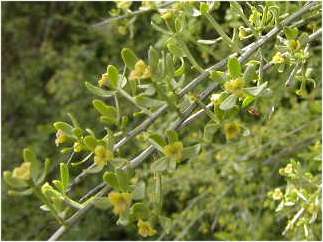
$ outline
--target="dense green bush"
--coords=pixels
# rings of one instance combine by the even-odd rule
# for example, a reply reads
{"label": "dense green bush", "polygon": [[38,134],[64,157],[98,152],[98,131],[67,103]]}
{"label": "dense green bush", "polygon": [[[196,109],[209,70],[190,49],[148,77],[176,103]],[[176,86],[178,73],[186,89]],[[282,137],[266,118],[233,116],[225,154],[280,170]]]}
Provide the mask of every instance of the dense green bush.
{"label": "dense green bush", "polygon": [[[2,6],[2,104],[2,171],[6,171],[3,176],[9,185],[11,179],[18,184],[32,186],[31,177],[36,185],[31,196],[8,196],[8,192],[17,195],[12,186],[2,185],[2,234],[4,240],[47,240],[58,227],[55,219],[72,224],[62,238],[68,240],[137,240],[151,235],[150,239],[187,240],[292,240],[296,239],[321,240],[321,43],[319,39],[321,24],[321,4],[315,2],[310,9],[304,3],[288,2],[244,3],[214,2],[142,3],[80,2],[14,3],[4,2]],[[167,108],[150,126],[137,133],[122,148],[112,149],[112,145],[140,127],[166,104]],[[114,189],[108,192],[106,184],[102,198],[91,197],[86,201],[77,202],[89,190],[103,181]],[[38,182],[39,174],[34,152],[43,167],[46,156],[52,161],[45,181]],[[68,219],[92,204],[96,206],[75,223]],[[196,119],[182,122],[191,114],[190,106],[205,112]],[[184,87],[198,76],[199,84],[183,94]],[[69,188],[73,180],[80,173],[85,174],[84,181]],[[125,14],[129,17],[96,24],[111,15],[116,18]],[[74,165],[90,153],[95,155],[80,165]],[[139,155],[147,146],[149,155],[145,161]],[[264,45],[253,47],[258,38],[266,39]],[[212,69],[206,75],[205,69],[220,61],[220,66]],[[44,203],[51,213],[38,209]],[[284,22],[289,15],[293,18],[289,23]],[[239,59],[229,55],[237,51]],[[171,131],[177,125],[181,129],[177,132]],[[267,40],[276,27],[277,32]],[[200,94],[206,91],[207,99]],[[118,168],[129,167],[124,172]]]}

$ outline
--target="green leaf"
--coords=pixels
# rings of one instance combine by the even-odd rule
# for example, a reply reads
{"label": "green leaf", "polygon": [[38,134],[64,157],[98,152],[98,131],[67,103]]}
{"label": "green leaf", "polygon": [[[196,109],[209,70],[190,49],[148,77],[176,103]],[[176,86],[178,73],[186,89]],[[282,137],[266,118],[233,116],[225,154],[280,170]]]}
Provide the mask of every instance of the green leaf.
{"label": "green leaf", "polygon": [[135,203],[130,209],[130,213],[137,219],[141,219],[145,220],[146,219],[149,217],[150,212],[147,206],[143,203]]}
{"label": "green leaf", "polygon": [[107,183],[115,190],[119,191],[120,189],[118,180],[116,174],[112,172],[105,172],[103,176],[103,180]]}
{"label": "green leaf", "polygon": [[167,53],[166,57],[166,61],[165,72],[167,76],[168,74],[168,77],[172,78],[174,76],[175,70],[173,59],[170,53]]}
{"label": "green leaf", "polygon": [[110,205],[109,201],[107,197],[97,197],[93,199],[93,203],[95,207],[102,210],[106,210],[110,208],[111,208],[111,203]]}
{"label": "green leaf", "polygon": [[267,86],[268,82],[265,82],[258,86],[246,88],[243,89],[251,95],[254,96],[258,96]]}
{"label": "green leaf", "polygon": [[169,234],[171,230],[172,226],[172,220],[169,218],[165,216],[159,215],[159,219],[160,223],[166,234]]}
{"label": "green leaf", "polygon": [[148,63],[151,68],[151,69],[154,74],[154,70],[157,69],[158,65],[159,57],[159,55],[156,49],[151,46],[150,47],[148,53]]}
{"label": "green leaf", "polygon": [[165,140],[162,137],[162,136],[156,133],[151,133],[149,136],[148,141],[156,148],[160,151],[163,152],[163,148],[166,144]]}
{"label": "green leaf", "polygon": [[151,169],[155,172],[162,172],[168,169],[169,159],[168,157],[163,157],[155,161],[151,164]]}
{"label": "green leaf", "polygon": [[229,74],[232,78],[236,78],[240,76],[241,72],[241,67],[240,63],[237,58],[233,57],[231,57],[228,61],[227,66],[229,73]]}
{"label": "green leaf", "polygon": [[296,39],[296,36],[297,38],[299,32],[297,27],[285,27],[284,30],[285,35],[288,40],[292,40]]}
{"label": "green leaf", "polygon": [[139,182],[136,186],[134,190],[132,192],[132,199],[135,200],[141,200],[145,198],[145,196],[146,186],[144,182]]}
{"label": "green leaf", "polygon": [[127,67],[128,69],[133,70],[135,66],[135,65],[139,59],[137,57],[133,51],[131,49],[127,48],[123,48],[121,52],[121,54],[123,61]]}
{"label": "green leaf", "polygon": [[29,186],[28,183],[22,180],[12,177],[12,172],[10,171],[4,171],[3,173],[3,177],[6,184],[11,187],[14,188],[18,189],[27,188]]}
{"label": "green leaf", "polygon": [[231,109],[235,106],[237,98],[235,95],[232,94],[229,96],[221,103],[219,108],[222,110],[226,111],[227,110]]}
{"label": "green leaf", "polygon": [[210,78],[215,81],[219,82],[223,81],[223,80],[225,76],[224,72],[220,71],[212,71],[210,74]]}
{"label": "green leaf", "polygon": [[72,126],[65,122],[56,122],[52,125],[54,126],[56,130],[62,130],[65,134],[70,135],[74,136],[73,135],[73,126]]}
{"label": "green leaf", "polygon": [[197,154],[198,155],[201,149],[201,145],[200,144],[196,144],[196,145],[188,147],[186,147],[183,149],[182,156],[182,160],[194,158]]}
{"label": "green leaf", "polygon": [[181,76],[184,74],[185,68],[185,63],[184,58],[181,57],[180,59],[181,61],[181,66],[177,69],[175,71],[175,75],[176,77]]}
{"label": "green leaf", "polygon": [[39,178],[37,182],[37,184],[39,184],[43,183],[48,173],[49,173],[50,167],[52,163],[52,161],[48,158],[46,158],[45,161],[44,168],[42,173]]}
{"label": "green leaf", "polygon": [[108,91],[101,88],[95,86],[88,82],[85,82],[85,85],[88,90],[93,94],[101,97],[109,97],[113,96],[114,92],[115,91]]}
{"label": "green leaf", "polygon": [[31,164],[31,176],[35,184],[37,181],[37,179],[40,173],[40,161],[37,159],[35,154],[31,149],[25,148],[23,151],[23,157],[25,162],[30,162]]}
{"label": "green leaf", "polygon": [[93,102],[92,101],[94,107],[101,115],[111,117],[116,119],[117,113],[116,108],[112,106],[106,105],[103,101],[95,99]]}
{"label": "green leaf", "polygon": [[161,105],[165,104],[165,101],[163,101],[151,98],[141,95],[134,97],[135,102],[139,105],[146,108],[153,108],[163,106]]}
{"label": "green leaf", "polygon": [[120,169],[117,169],[115,175],[116,173],[117,182],[118,180],[119,187],[122,192],[128,192],[130,189],[130,180],[127,172],[124,171]]}
{"label": "green leaf", "polygon": [[251,64],[248,64],[246,68],[243,75],[243,79],[247,82],[251,82],[258,79],[258,76],[256,72],[256,68],[255,65]]}
{"label": "green leaf", "polygon": [[249,95],[243,100],[242,105],[243,108],[247,108],[255,99],[255,97]]}
{"label": "green leaf", "polygon": [[10,196],[27,196],[32,195],[33,191],[33,188],[30,188],[22,191],[10,190],[8,192],[9,197]]}
{"label": "green leaf", "polygon": [[186,55],[185,56],[185,51],[182,49],[174,38],[170,38],[167,42],[167,47],[169,51],[170,52],[175,56],[181,58],[181,57],[185,57]]}
{"label": "green leaf", "polygon": [[179,140],[177,132],[173,130],[168,130],[167,129],[166,134],[168,141],[168,143],[173,143]]}
{"label": "green leaf", "polygon": [[65,163],[60,163],[60,179],[63,187],[63,191],[66,191],[67,187],[68,189],[69,181],[69,172],[68,165]]}
{"label": "green leaf", "polygon": [[97,144],[97,142],[96,138],[95,138],[91,135],[87,135],[89,136],[84,137],[83,142],[87,148],[91,151],[95,151],[94,150]]}
{"label": "green leaf", "polygon": [[108,65],[107,70],[108,75],[110,82],[110,86],[114,89],[118,88],[119,86],[119,73],[118,69],[114,66],[112,65]]}
{"label": "green leaf", "polygon": [[214,134],[218,131],[219,127],[219,124],[217,124],[213,122],[208,122],[204,128],[204,132],[203,139],[208,142],[211,142]]}

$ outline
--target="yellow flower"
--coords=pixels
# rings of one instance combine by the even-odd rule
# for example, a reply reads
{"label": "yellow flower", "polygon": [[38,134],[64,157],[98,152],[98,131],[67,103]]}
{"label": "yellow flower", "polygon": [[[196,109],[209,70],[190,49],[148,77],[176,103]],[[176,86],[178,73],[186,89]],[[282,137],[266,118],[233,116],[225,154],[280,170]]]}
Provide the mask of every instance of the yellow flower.
{"label": "yellow flower", "polygon": [[82,144],[78,142],[75,142],[73,146],[74,152],[78,153],[78,152],[82,151]]}
{"label": "yellow flower", "polygon": [[16,178],[20,180],[29,180],[31,177],[31,173],[30,169],[31,167],[31,163],[29,162],[24,162],[18,167],[14,168],[12,175],[12,177]]}
{"label": "yellow flower", "polygon": [[289,47],[293,50],[298,50],[301,46],[300,42],[298,41],[300,40],[290,40],[289,43]]}
{"label": "yellow flower", "polygon": [[170,157],[171,158],[175,158],[173,159],[180,160],[182,158],[183,146],[182,142],[178,141],[171,144],[166,145],[163,149],[166,156]]}
{"label": "yellow flower", "polygon": [[114,157],[113,152],[108,149],[105,146],[101,145],[97,145],[94,151],[95,156],[94,157],[94,161],[97,166],[103,166],[107,164],[107,162],[111,161]]}
{"label": "yellow flower", "polygon": [[241,128],[239,124],[234,122],[235,123],[228,123],[224,125],[224,132],[227,140],[231,140],[237,138],[239,135],[241,131]]}
{"label": "yellow flower", "polygon": [[150,66],[146,65],[144,61],[143,60],[139,60],[135,65],[134,70],[132,70],[129,76],[129,80],[133,80],[146,79],[151,77],[151,73]]}
{"label": "yellow flower", "polygon": [[239,29],[239,39],[242,40],[248,38],[249,36],[248,37],[249,33],[248,30],[250,29],[245,28],[242,26],[240,26]]}
{"label": "yellow flower", "polygon": [[101,75],[101,77],[98,82],[99,87],[103,87],[104,86],[108,87],[108,85],[109,77],[107,73],[105,73]]}
{"label": "yellow flower", "polygon": [[146,237],[155,235],[157,232],[151,225],[148,221],[142,221],[141,218],[138,222],[137,227],[138,225],[138,232],[142,237]]}
{"label": "yellow flower", "polygon": [[276,188],[272,194],[273,199],[276,200],[281,200],[283,198],[283,194],[279,188]]}
{"label": "yellow flower", "polygon": [[242,78],[239,78],[235,79],[228,81],[224,84],[224,87],[227,92],[232,93],[238,96],[240,96],[243,92],[243,88],[245,84],[244,80]]}
{"label": "yellow flower", "polygon": [[66,142],[68,138],[66,134],[61,130],[59,129],[56,133],[56,137],[55,142],[56,146],[60,146],[58,145]]}
{"label": "yellow flower", "polygon": [[280,64],[284,62],[284,58],[282,54],[280,53],[282,52],[278,52],[273,56],[272,61],[274,64]]}
{"label": "yellow flower", "polygon": [[293,168],[292,164],[287,164],[287,165],[284,169],[284,173],[287,174],[287,175],[292,173],[293,172]]}
{"label": "yellow flower", "polygon": [[130,193],[126,193],[110,192],[108,196],[108,198],[110,202],[113,206],[114,207],[113,212],[118,215],[120,215],[122,214],[130,207],[132,198]]}

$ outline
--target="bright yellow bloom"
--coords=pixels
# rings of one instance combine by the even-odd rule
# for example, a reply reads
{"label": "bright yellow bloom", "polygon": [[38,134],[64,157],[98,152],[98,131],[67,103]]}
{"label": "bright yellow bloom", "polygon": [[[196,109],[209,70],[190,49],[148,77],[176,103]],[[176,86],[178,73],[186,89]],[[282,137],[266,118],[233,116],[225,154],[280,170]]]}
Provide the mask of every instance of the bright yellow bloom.
{"label": "bright yellow bloom", "polygon": [[133,80],[146,79],[151,77],[151,73],[150,66],[146,65],[146,64],[143,60],[139,60],[135,65],[134,70],[132,70],[129,76],[129,80]]}
{"label": "bright yellow bloom", "polygon": [[97,166],[102,166],[106,165],[109,161],[113,160],[114,157],[113,152],[108,149],[105,146],[101,145],[97,145],[94,151],[95,156],[94,157],[94,161]]}
{"label": "bright yellow bloom", "polygon": [[82,151],[82,144],[78,142],[75,142],[73,146],[74,152],[78,153],[78,152]]}
{"label": "bright yellow bloom", "polygon": [[56,133],[56,137],[55,142],[56,146],[60,146],[58,145],[66,142],[68,138],[66,134],[61,130],[59,129]]}
{"label": "bright yellow bloom", "polygon": [[276,188],[272,194],[273,199],[276,200],[281,200],[283,198],[283,194],[279,188]]}
{"label": "bright yellow bloom", "polygon": [[31,163],[29,162],[24,162],[18,167],[14,168],[12,175],[13,178],[16,178],[20,180],[26,180],[26,181],[30,179],[31,177]]}
{"label": "bright yellow bloom", "polygon": [[110,192],[108,196],[108,198],[110,202],[113,206],[114,207],[113,212],[118,215],[120,215],[122,214],[130,207],[132,198],[130,193],[126,193]]}
{"label": "bright yellow bloom", "polygon": [[167,144],[169,145],[164,146],[163,150],[164,150],[165,155],[176,160],[180,160],[182,158],[183,146],[182,142],[178,141],[171,144]]}
{"label": "bright yellow bloom", "polygon": [[224,125],[224,132],[227,140],[231,140],[236,138],[240,135],[241,129],[240,125],[238,123],[234,122],[235,123],[228,123]]}
{"label": "bright yellow bloom", "polygon": [[275,52],[277,53],[273,56],[272,61],[274,64],[280,64],[284,62],[284,58],[282,54],[280,53],[282,52]]}
{"label": "bright yellow bloom", "polygon": [[287,175],[292,173],[293,172],[293,168],[292,164],[287,164],[287,165],[284,169],[284,173],[287,174]]}
{"label": "bright yellow bloom", "polygon": [[107,73],[105,73],[101,75],[101,77],[98,82],[99,87],[103,87],[104,86],[108,87],[108,85],[109,77]]}
{"label": "bright yellow bloom", "polygon": [[146,237],[155,235],[157,232],[151,225],[148,221],[142,221],[141,218],[138,222],[137,227],[138,225],[138,232],[142,237]]}
{"label": "bright yellow bloom", "polygon": [[224,85],[225,90],[230,93],[232,93],[238,96],[240,96],[243,92],[243,88],[245,84],[244,80],[241,78],[237,78],[226,82]]}
{"label": "bright yellow bloom", "polygon": [[296,50],[300,49],[301,45],[299,40],[290,40],[289,42],[289,46],[292,50]]}

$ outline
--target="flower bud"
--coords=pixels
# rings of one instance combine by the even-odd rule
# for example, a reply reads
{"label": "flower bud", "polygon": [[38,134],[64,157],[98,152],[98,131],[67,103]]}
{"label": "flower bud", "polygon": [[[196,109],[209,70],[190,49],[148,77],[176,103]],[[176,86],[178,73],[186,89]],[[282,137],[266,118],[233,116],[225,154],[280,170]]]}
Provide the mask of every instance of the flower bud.
{"label": "flower bud", "polygon": [[241,78],[237,78],[226,82],[224,85],[225,90],[230,93],[232,93],[238,96],[242,95],[243,91],[243,88],[245,84],[244,80]]}
{"label": "flower bud", "polygon": [[114,207],[113,212],[118,215],[120,215],[122,214],[130,207],[132,199],[130,193],[126,193],[110,192],[108,196],[108,198],[110,202],[113,206]]}
{"label": "flower bud", "polygon": [[276,188],[272,194],[273,199],[276,200],[281,200],[283,198],[283,194],[279,188]]}
{"label": "flower bud", "polygon": [[280,53],[282,52],[275,52],[277,53],[273,56],[272,61],[274,64],[280,64],[284,63],[284,58],[282,54]]}
{"label": "flower bud", "polygon": [[163,148],[165,155],[176,160],[181,160],[182,156],[183,149],[183,145],[182,142],[178,141],[175,142],[167,145]]}
{"label": "flower bud", "polygon": [[60,129],[56,132],[56,137],[55,142],[56,146],[60,146],[58,145],[66,142],[68,138],[66,134]]}
{"label": "flower bud", "polygon": [[137,224],[138,228],[138,232],[142,237],[146,237],[155,235],[157,232],[151,225],[148,221],[142,221],[140,218]]}
{"label": "flower bud", "polygon": [[101,145],[97,145],[94,151],[95,156],[94,157],[94,161],[97,166],[105,166],[109,161],[113,160],[114,157],[113,152],[108,149],[105,146]]}
{"label": "flower bud", "polygon": [[21,180],[26,180],[24,181],[30,180],[31,176],[31,163],[29,162],[24,162],[18,167],[14,168],[12,175],[12,177]]}
{"label": "flower bud", "polygon": [[224,126],[224,132],[227,140],[232,140],[236,138],[240,135],[241,131],[241,128],[239,124],[235,122],[233,123],[226,123]]}
{"label": "flower bud", "polygon": [[78,142],[75,142],[73,146],[74,152],[78,153],[78,152],[82,151],[82,144]]}

